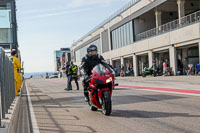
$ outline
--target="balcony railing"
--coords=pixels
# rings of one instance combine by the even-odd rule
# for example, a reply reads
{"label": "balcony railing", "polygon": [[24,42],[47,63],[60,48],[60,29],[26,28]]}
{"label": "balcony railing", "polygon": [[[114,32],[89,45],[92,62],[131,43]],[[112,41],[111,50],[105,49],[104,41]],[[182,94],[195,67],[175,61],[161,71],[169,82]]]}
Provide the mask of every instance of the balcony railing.
{"label": "balcony railing", "polygon": [[157,28],[152,29],[144,32],[137,35],[136,36],[136,41],[137,41],[149,38],[163,33],[168,32],[172,30],[186,26],[196,22],[199,22],[200,20],[200,11],[196,11],[198,12],[193,13],[181,18],[181,20],[179,23],[179,19],[173,21],[160,26]]}

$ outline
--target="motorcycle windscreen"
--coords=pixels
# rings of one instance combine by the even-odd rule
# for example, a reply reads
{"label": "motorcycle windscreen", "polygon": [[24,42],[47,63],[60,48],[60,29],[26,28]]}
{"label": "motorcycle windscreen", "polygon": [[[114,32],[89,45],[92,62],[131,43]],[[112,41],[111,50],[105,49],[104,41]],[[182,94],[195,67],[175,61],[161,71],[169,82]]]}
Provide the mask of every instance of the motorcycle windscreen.
{"label": "motorcycle windscreen", "polygon": [[94,71],[99,74],[103,76],[104,75],[108,72],[108,69],[104,66],[101,64],[96,65],[93,69],[93,71]]}

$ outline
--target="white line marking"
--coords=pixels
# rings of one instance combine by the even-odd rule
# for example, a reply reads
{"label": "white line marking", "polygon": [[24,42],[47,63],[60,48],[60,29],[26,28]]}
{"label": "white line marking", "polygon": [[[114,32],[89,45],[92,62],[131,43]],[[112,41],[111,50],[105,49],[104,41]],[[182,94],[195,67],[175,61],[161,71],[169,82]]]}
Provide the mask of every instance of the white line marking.
{"label": "white line marking", "polygon": [[[167,93],[177,94],[186,95],[196,96],[200,96],[200,94],[196,94],[186,93],[176,92],[164,91],[154,90],[144,89],[130,88],[122,87],[129,90],[133,90],[144,91],[156,92]],[[115,87],[118,88],[123,88],[121,87]]]}
{"label": "white line marking", "polygon": [[33,133],[40,133],[39,129],[35,115],[32,104],[30,97],[29,91],[27,87],[26,83],[25,83],[28,96],[29,110],[30,108],[31,122],[32,122],[31,125],[32,123]]}

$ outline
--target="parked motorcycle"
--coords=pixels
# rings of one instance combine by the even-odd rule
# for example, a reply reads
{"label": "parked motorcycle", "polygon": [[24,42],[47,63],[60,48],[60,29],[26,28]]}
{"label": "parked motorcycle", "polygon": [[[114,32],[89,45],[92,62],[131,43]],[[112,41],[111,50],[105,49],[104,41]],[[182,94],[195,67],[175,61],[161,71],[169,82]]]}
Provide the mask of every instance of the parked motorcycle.
{"label": "parked motorcycle", "polygon": [[144,68],[144,70],[142,74],[142,77],[146,77],[147,75],[151,75],[155,77],[156,75],[157,77],[157,70],[155,70],[152,68]]}
{"label": "parked motorcycle", "polygon": [[114,84],[114,75],[112,72],[112,70],[104,65],[100,64],[98,64],[93,68],[91,78],[89,84],[88,92],[89,94],[89,99],[88,103],[92,111],[96,111],[99,109],[101,109],[103,113],[103,114],[108,116],[111,114],[112,108],[112,100],[111,102],[112,90],[113,90],[115,85]]}

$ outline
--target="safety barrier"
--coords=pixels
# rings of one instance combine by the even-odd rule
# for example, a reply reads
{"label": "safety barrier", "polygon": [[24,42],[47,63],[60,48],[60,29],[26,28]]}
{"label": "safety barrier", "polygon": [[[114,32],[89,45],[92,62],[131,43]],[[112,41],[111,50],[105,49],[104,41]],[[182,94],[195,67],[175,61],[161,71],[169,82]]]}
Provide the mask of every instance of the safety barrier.
{"label": "safety barrier", "polygon": [[14,70],[12,62],[10,61],[8,56],[5,53],[4,49],[0,47],[0,125],[2,128],[2,124],[1,122],[2,118],[5,119],[5,114],[9,113],[8,111],[15,98],[15,91],[14,74]]}
{"label": "safety barrier", "polygon": [[197,11],[197,12],[190,14],[181,18],[180,22],[179,23],[179,19],[173,21],[160,26],[157,28],[152,29],[144,32],[137,35],[136,36],[136,41],[142,40],[148,38],[158,35],[163,33],[168,32],[172,30],[186,26],[196,22],[199,22],[200,20],[200,11]]}

